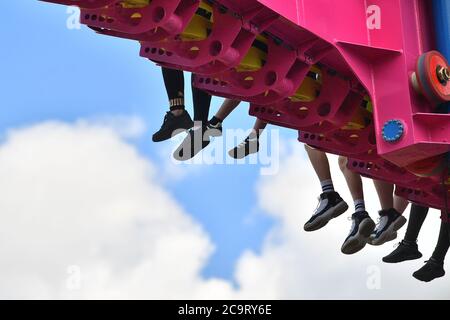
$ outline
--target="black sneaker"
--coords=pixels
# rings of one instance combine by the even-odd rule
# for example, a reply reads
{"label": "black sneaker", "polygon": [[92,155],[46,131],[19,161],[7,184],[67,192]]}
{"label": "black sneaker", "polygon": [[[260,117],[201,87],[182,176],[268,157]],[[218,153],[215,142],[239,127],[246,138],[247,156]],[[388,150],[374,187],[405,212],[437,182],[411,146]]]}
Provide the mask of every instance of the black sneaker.
{"label": "black sneaker", "polygon": [[347,204],[340,196],[337,192],[330,192],[326,193],[322,193],[319,198],[319,202],[317,208],[313,214],[311,218],[304,226],[304,230],[308,232],[315,231],[320,229],[326,225],[330,220],[339,216],[345,212],[348,208]]}
{"label": "black sneaker", "polygon": [[169,139],[176,135],[192,128],[194,124],[188,112],[184,110],[182,114],[178,116],[173,115],[170,111],[166,113],[163,123],[160,130],[154,134],[152,138],[153,142],[161,142]]}
{"label": "black sneaker", "polygon": [[176,160],[181,161],[186,161],[196,156],[196,155],[210,144],[210,137],[208,134],[208,130],[206,125],[201,127],[195,128],[189,130],[188,134],[179,147],[175,151],[173,155]]}
{"label": "black sneaker", "polygon": [[443,263],[438,262],[432,259],[431,259],[427,261],[426,261],[425,265],[420,269],[413,273],[413,277],[421,281],[425,282],[429,282],[437,278],[443,277],[445,275],[445,271],[443,267]]}
{"label": "black sneaker", "polygon": [[351,218],[353,222],[351,228],[350,233],[344,242],[341,249],[342,253],[349,255],[357,253],[365,247],[369,238],[371,234],[375,228],[375,222],[370,218],[369,214],[365,211],[361,211],[353,214]]}
{"label": "black sneaker", "polygon": [[259,152],[259,138],[255,135],[249,135],[244,141],[234,148],[232,149],[228,152],[229,156],[235,159],[242,159],[246,157],[251,154],[255,154],[255,153]]}
{"label": "black sneaker", "polygon": [[379,212],[380,217],[379,222],[376,228],[369,238],[369,244],[376,246],[380,246],[389,241],[394,240],[393,234],[399,230],[407,221],[406,218],[394,209],[393,208],[388,210],[383,210]]}
{"label": "black sneaker", "polygon": [[398,263],[413,260],[420,259],[422,256],[421,252],[418,249],[417,243],[413,243],[408,241],[402,240],[399,244],[397,248],[387,256],[383,257],[382,261],[386,263]]}

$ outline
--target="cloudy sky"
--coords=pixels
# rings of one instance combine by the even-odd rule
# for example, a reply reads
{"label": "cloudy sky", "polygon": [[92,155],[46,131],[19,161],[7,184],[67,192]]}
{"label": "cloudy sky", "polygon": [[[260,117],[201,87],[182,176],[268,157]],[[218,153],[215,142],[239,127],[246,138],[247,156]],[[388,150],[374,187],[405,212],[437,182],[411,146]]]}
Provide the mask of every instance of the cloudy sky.
{"label": "cloudy sky", "polygon": [[[280,129],[279,169],[276,175],[261,175],[261,165],[177,165],[169,157],[177,141],[153,145],[150,140],[152,132],[159,128],[167,104],[159,68],[138,56],[138,43],[99,36],[83,27],[79,30],[67,28],[68,14],[65,7],[28,0],[0,3],[7,27],[0,30],[1,38],[7,45],[0,49],[2,101],[0,119],[0,298],[239,298],[332,299],[450,298],[448,277],[425,286],[410,276],[431,253],[437,238],[439,215],[434,211],[426,222],[419,242],[425,259],[398,266],[382,265],[381,257],[393,250],[393,242],[381,248],[369,247],[359,254],[349,257],[340,254],[340,247],[350,227],[347,214],[317,233],[309,234],[302,232],[302,226],[314,209],[320,189],[293,130]],[[247,115],[248,109],[244,103],[225,125],[237,129],[248,129],[254,120]],[[371,181],[365,181],[369,210],[375,219],[378,207]],[[336,185],[343,196],[350,202],[350,197],[336,165],[336,157],[331,157]],[[216,110],[222,100],[215,98],[212,109]]]}

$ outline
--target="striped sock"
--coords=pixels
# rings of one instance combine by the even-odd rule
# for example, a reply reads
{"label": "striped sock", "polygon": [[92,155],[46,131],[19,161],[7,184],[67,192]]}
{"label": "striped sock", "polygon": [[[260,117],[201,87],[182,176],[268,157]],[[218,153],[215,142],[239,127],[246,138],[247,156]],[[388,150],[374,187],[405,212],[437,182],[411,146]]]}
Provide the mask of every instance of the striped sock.
{"label": "striped sock", "polygon": [[169,101],[170,111],[184,110],[185,108],[184,102],[184,98],[178,98],[174,99],[170,99]]}
{"label": "striped sock", "polygon": [[331,180],[327,180],[321,181],[322,192],[325,193],[334,192],[334,188],[332,180],[330,179]]}
{"label": "striped sock", "polygon": [[355,208],[355,212],[361,212],[365,211],[365,203],[364,199],[357,199],[359,200],[355,200],[354,203]]}

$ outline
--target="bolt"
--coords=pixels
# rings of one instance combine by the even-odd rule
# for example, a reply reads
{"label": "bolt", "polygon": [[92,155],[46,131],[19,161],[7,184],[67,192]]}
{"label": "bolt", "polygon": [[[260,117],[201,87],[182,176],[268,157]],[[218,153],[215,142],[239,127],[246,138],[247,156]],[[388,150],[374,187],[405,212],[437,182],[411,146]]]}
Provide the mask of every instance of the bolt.
{"label": "bolt", "polygon": [[437,74],[439,81],[445,85],[446,85],[449,80],[450,82],[450,72],[449,68],[444,67],[440,66],[438,66],[437,69]]}
{"label": "bolt", "polygon": [[450,69],[448,68],[444,68],[443,74],[445,79],[448,81],[450,81]]}
{"label": "bolt", "polygon": [[399,120],[390,120],[386,122],[385,121],[382,132],[383,139],[387,142],[394,143],[398,142],[404,134],[404,127],[403,123]]}

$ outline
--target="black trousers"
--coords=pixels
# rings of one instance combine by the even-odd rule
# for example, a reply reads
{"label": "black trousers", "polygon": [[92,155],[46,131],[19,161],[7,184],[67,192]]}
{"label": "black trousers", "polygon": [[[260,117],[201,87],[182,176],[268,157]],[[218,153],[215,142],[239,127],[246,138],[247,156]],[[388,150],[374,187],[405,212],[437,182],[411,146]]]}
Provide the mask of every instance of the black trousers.
{"label": "black trousers", "polygon": [[405,240],[409,242],[415,243],[416,242],[421,229],[424,222],[427,216],[429,209],[428,207],[423,207],[412,203],[407,229],[405,236]]}
{"label": "black trousers", "polygon": [[[184,90],[184,75],[183,71],[179,70],[171,69],[163,67],[162,70],[165,85],[169,101],[179,101],[185,97]],[[191,82],[193,101],[194,117],[194,121],[201,121],[205,124],[208,120],[211,101],[211,95],[193,86],[195,76],[196,75],[192,74],[192,84]],[[184,101],[182,106],[184,109]]]}
{"label": "black trousers", "polygon": [[446,255],[450,247],[450,223],[441,222],[441,224],[438,242],[433,253],[432,258],[437,261],[440,262],[444,262],[445,258]]}

